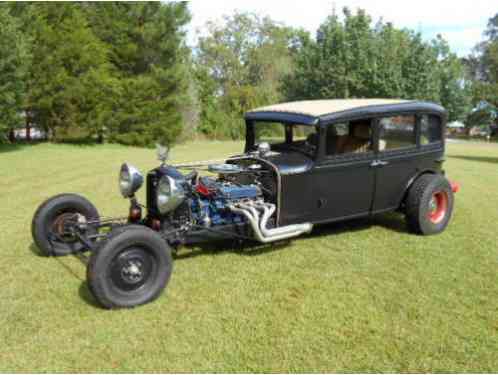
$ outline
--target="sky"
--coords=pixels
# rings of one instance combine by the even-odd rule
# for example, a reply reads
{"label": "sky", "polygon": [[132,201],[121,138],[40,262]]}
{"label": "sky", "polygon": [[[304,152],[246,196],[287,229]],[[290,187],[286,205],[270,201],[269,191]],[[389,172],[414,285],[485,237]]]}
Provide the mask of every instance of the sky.
{"label": "sky", "polygon": [[313,34],[326,17],[335,8],[338,15],[345,5],[351,9],[362,8],[372,17],[375,24],[381,17],[385,22],[391,22],[398,28],[408,28],[421,32],[424,39],[429,40],[440,34],[448,41],[451,49],[460,56],[466,56],[476,44],[482,40],[482,34],[486,27],[488,19],[498,12],[498,0],[417,0],[413,1],[393,0],[352,0],[348,1],[340,0],[331,1],[317,0],[295,1],[229,0],[224,1],[210,0],[193,0],[188,3],[192,14],[192,20],[188,29],[188,43],[194,46],[199,30],[202,34],[202,27],[208,20],[219,20],[222,15],[231,14],[236,10],[254,12],[260,15],[266,15],[289,26],[304,28]]}

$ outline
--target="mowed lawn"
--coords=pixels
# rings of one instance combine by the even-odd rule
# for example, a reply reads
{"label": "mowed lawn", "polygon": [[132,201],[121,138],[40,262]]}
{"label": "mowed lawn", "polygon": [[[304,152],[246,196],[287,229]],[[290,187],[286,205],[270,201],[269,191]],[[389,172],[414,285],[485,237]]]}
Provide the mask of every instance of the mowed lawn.
{"label": "mowed lawn", "polygon": [[[407,233],[402,216],[395,214],[317,228],[311,235],[293,240],[287,244],[250,248],[233,248],[227,245],[182,249],[175,261],[173,276],[167,290],[156,302],[130,310],[107,311],[96,306],[85,284],[85,257],[46,258],[40,256],[31,239],[30,225],[33,212],[44,199],[61,192],[82,193],[97,205],[102,215],[126,215],[129,203],[118,194],[117,176],[120,163],[129,161],[145,172],[157,164],[154,150],[109,145],[84,146],[41,144],[34,146],[0,148],[0,371],[75,372],[297,372],[481,372],[498,371],[498,146],[482,144],[448,144],[446,167],[449,177],[461,183],[462,189],[457,195],[453,220],[446,231],[439,236],[421,237]],[[171,151],[174,162],[216,158],[241,151],[241,143],[213,142],[182,145]]]}

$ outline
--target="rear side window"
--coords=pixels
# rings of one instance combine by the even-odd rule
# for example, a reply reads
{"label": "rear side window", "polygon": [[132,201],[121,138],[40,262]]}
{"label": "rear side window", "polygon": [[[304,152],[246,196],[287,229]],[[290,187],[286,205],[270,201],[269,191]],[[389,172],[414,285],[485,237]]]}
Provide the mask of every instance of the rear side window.
{"label": "rear side window", "polygon": [[421,132],[420,137],[420,144],[423,145],[440,142],[442,140],[442,136],[441,121],[439,117],[432,115],[423,115],[420,119]]}
{"label": "rear side window", "polygon": [[396,116],[381,118],[379,122],[380,126],[380,131],[379,150],[381,151],[407,148],[416,146],[416,141],[415,128],[416,120],[414,115],[399,115],[401,116]]}

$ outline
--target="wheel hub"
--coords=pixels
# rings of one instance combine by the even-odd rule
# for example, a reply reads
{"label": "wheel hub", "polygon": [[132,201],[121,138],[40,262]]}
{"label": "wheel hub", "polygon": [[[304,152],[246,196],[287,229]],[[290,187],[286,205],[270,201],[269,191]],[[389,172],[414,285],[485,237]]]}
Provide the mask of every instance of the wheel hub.
{"label": "wheel hub", "polygon": [[52,227],[52,231],[56,236],[59,239],[66,243],[70,243],[75,241],[76,239],[74,235],[68,229],[69,224],[74,221],[75,213],[70,212],[66,212],[61,214],[57,216],[53,222]]}
{"label": "wheel hub", "polygon": [[150,279],[154,271],[153,259],[146,249],[139,246],[132,246],[123,250],[116,255],[111,264],[109,270],[111,279],[115,287],[124,292],[131,292],[142,288]]}
{"label": "wheel hub", "polygon": [[445,191],[441,191],[433,194],[429,202],[428,213],[429,220],[434,224],[440,223],[445,217],[447,212],[448,206],[448,195]]}
{"label": "wheel hub", "polygon": [[435,211],[437,208],[437,202],[434,196],[432,196],[430,201],[429,204],[429,209],[431,213]]}
{"label": "wheel hub", "polygon": [[141,281],[143,277],[143,263],[139,260],[130,260],[125,263],[121,270],[121,275],[126,282],[133,284],[137,283]]}

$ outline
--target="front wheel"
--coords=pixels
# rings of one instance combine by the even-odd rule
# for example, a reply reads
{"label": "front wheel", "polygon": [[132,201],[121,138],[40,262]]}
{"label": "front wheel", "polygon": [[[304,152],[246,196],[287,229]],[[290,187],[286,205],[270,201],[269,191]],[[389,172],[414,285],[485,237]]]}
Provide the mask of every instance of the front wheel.
{"label": "front wheel", "polygon": [[87,268],[87,281],[90,290],[98,302],[105,308],[131,307],[147,303],[156,299],[168,284],[172,271],[172,261],[171,250],[165,240],[149,228],[134,225],[115,229],[99,246],[91,255]]}
{"label": "front wheel", "polygon": [[453,192],[450,184],[444,176],[440,175],[427,174],[420,177],[416,180],[410,189],[406,201],[406,218],[410,230],[416,233],[426,235],[441,233],[447,226],[452,215],[454,199]]}
{"label": "front wheel", "polygon": [[[33,241],[44,255],[62,256],[78,252],[85,250],[83,244],[71,233],[69,229],[76,219],[78,214],[84,216],[87,221],[98,220],[99,214],[97,210],[93,204],[85,198],[76,194],[60,194],[48,199],[39,206],[34,215],[31,227]],[[87,234],[95,234],[97,229],[89,228]]]}

